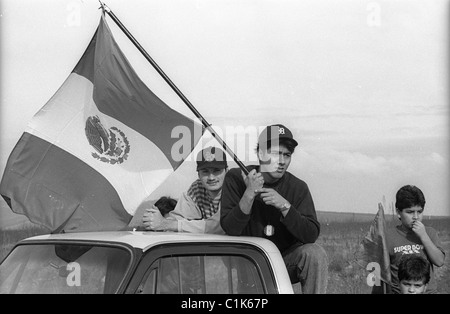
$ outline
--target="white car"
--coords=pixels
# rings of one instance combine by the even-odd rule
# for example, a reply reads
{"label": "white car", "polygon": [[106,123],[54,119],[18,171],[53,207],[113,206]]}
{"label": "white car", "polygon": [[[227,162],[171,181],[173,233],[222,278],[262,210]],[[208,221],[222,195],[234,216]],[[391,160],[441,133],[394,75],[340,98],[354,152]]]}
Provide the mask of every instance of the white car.
{"label": "white car", "polygon": [[236,237],[221,235],[157,232],[118,231],[112,232],[69,233],[39,236],[26,239],[18,243],[0,265],[0,293],[36,293],[40,294],[79,293],[94,294],[98,293],[155,294],[292,294],[293,290],[282,256],[276,246],[269,240],[253,237]]}

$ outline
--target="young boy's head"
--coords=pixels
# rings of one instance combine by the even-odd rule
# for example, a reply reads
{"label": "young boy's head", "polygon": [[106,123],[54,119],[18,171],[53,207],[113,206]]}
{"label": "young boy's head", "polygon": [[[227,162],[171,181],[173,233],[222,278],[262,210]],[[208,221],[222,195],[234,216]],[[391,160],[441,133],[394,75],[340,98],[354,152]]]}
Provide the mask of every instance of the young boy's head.
{"label": "young boy's head", "polygon": [[165,217],[166,217],[167,214],[174,209],[177,203],[177,201],[176,200],[169,197],[162,196],[154,205],[159,209],[159,210],[162,216]]}
{"label": "young boy's head", "polygon": [[403,187],[396,193],[396,202],[395,204],[397,212],[398,217],[401,221],[404,226],[411,229],[414,221],[422,221],[423,213],[425,205],[425,199],[424,195],[420,189],[415,186],[408,185]]}
{"label": "young boy's head", "polygon": [[401,294],[420,294],[425,293],[428,283],[430,279],[430,265],[428,261],[423,257],[419,255],[411,254],[413,255],[404,255],[401,259],[398,268],[398,276]]}

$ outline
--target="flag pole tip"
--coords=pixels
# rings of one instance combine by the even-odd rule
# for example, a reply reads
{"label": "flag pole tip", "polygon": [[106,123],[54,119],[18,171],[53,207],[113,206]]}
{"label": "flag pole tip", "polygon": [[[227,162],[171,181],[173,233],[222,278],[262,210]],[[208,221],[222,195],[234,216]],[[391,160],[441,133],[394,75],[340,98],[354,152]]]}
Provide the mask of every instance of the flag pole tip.
{"label": "flag pole tip", "polygon": [[109,13],[111,11],[109,7],[103,2],[100,0],[99,0],[100,6],[99,10],[101,8],[103,12],[107,12]]}

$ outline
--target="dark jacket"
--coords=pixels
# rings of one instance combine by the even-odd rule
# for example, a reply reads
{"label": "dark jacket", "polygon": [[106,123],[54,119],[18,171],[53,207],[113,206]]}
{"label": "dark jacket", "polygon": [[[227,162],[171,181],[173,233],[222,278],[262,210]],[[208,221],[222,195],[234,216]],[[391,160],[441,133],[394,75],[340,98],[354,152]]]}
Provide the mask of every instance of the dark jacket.
{"label": "dark jacket", "polygon": [[[296,244],[314,243],[318,238],[320,231],[320,225],[317,218],[313,201],[308,187],[306,183],[288,172],[277,182],[272,185],[265,184],[264,187],[273,188],[292,205],[286,217],[283,217],[280,211],[275,207],[265,204],[258,195],[254,201],[250,215],[244,214],[239,207],[239,203],[246,189],[245,183],[243,179],[239,167],[231,170],[226,175],[222,191],[221,210],[221,225],[224,231],[230,235],[241,235],[263,237],[268,239],[275,243],[281,252]],[[264,234],[264,228],[269,224],[274,227],[274,233],[271,237]],[[248,170],[256,168],[255,165]]]}

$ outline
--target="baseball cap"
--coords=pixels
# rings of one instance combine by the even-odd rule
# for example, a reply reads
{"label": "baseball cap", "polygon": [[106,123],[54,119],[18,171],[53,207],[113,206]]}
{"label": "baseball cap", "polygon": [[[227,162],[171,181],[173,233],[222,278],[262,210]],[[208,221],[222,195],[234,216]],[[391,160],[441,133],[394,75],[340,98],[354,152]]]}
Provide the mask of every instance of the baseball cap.
{"label": "baseball cap", "polygon": [[264,145],[267,143],[276,141],[277,142],[284,140],[291,142],[291,143],[294,147],[298,146],[298,142],[294,139],[292,133],[288,128],[281,124],[274,124],[276,125],[271,125],[266,127],[261,133],[259,136],[258,140],[258,144],[260,145]]}
{"label": "baseball cap", "polygon": [[209,167],[214,168],[218,168],[222,169],[227,168],[227,164],[226,155],[220,148],[211,146],[204,149],[198,153],[197,158],[197,171]]}

